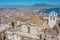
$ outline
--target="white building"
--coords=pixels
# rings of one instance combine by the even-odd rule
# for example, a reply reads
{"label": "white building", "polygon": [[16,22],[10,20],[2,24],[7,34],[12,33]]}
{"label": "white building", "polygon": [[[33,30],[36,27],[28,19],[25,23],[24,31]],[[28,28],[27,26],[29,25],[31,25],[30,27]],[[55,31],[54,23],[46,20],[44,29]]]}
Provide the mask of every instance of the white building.
{"label": "white building", "polygon": [[43,16],[43,19],[47,20],[47,25],[51,28],[55,27],[53,26],[56,25],[57,21],[60,21],[60,16],[57,15],[57,12],[53,11],[49,13],[49,16],[48,14]]}
{"label": "white building", "polygon": [[57,19],[57,13],[55,11],[51,11],[53,12],[50,12],[49,17],[48,21],[49,19],[48,23],[49,22],[48,24],[50,28],[53,28],[56,23]]}
{"label": "white building", "polygon": [[25,40],[27,36],[28,40],[32,40],[36,39],[34,40],[39,40],[39,35],[38,37],[39,34],[37,30],[38,28],[36,25],[31,23],[32,24],[28,23],[26,24],[25,24],[18,28],[14,29],[10,29],[6,31],[7,35],[7,39],[10,40],[21,40],[23,35],[24,40]]}

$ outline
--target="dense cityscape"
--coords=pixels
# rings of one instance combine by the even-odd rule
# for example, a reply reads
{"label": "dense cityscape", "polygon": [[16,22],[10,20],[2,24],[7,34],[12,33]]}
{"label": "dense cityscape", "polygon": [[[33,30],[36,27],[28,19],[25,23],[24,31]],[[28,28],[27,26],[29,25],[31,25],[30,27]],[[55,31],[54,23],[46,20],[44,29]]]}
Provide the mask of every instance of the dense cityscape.
{"label": "dense cityscape", "polygon": [[[54,4],[53,6],[53,3],[55,2],[51,1],[53,2],[49,1],[51,2],[46,1],[42,1],[42,0],[41,1],[37,1],[38,0],[32,1],[33,0],[29,1],[28,0],[26,1],[22,0],[24,1],[19,0],[22,2],[20,2],[16,0],[15,1],[13,0],[14,1],[11,0],[7,1],[9,0],[6,1],[2,2],[4,1],[0,1],[0,40],[60,40],[60,5],[56,5]],[[55,0],[56,4],[57,4],[59,3],[60,2]],[[14,5],[17,4],[19,5]],[[50,5],[51,3],[52,5]],[[18,3],[15,3],[16,2]],[[35,3],[36,2],[36,5]],[[27,5],[29,6],[26,6]]]}
{"label": "dense cityscape", "polygon": [[[48,14],[42,13],[44,12],[39,12],[39,10],[23,9],[25,8],[21,9],[4,9],[0,10],[0,27],[1,25],[0,30],[0,40],[59,40],[60,38],[60,30],[59,32],[60,28],[59,29],[60,26],[60,15],[57,15],[59,14],[55,11],[52,11]],[[3,14],[2,15],[2,13],[3,13]]]}

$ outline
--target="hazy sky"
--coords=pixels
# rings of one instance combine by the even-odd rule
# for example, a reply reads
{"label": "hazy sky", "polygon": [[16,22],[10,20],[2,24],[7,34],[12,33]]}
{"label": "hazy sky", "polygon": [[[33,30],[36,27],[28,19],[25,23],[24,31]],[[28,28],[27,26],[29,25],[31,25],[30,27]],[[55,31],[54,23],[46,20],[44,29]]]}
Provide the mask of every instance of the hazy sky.
{"label": "hazy sky", "polygon": [[43,3],[56,5],[60,5],[60,0],[0,0],[0,7],[2,5],[6,5],[4,6],[9,5],[32,5],[38,3]]}

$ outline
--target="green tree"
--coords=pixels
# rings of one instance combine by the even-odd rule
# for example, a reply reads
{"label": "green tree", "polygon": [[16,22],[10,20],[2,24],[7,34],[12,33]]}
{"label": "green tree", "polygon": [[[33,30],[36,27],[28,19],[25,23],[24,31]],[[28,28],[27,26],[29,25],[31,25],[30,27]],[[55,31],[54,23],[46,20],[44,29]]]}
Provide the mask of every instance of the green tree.
{"label": "green tree", "polygon": [[12,20],[11,25],[14,30],[14,28],[15,24]]}

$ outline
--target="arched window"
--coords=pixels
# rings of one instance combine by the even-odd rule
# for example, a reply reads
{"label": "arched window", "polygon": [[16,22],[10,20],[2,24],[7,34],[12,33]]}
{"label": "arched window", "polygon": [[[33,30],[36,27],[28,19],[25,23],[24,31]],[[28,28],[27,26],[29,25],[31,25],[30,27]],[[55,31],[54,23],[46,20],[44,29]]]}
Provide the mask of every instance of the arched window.
{"label": "arched window", "polygon": [[50,20],[52,20],[52,16],[51,15]]}
{"label": "arched window", "polygon": [[41,33],[40,38],[41,40],[42,35]]}
{"label": "arched window", "polygon": [[30,33],[30,27],[28,27],[28,33]]}
{"label": "arched window", "polygon": [[53,20],[55,20],[55,17],[53,17]]}

